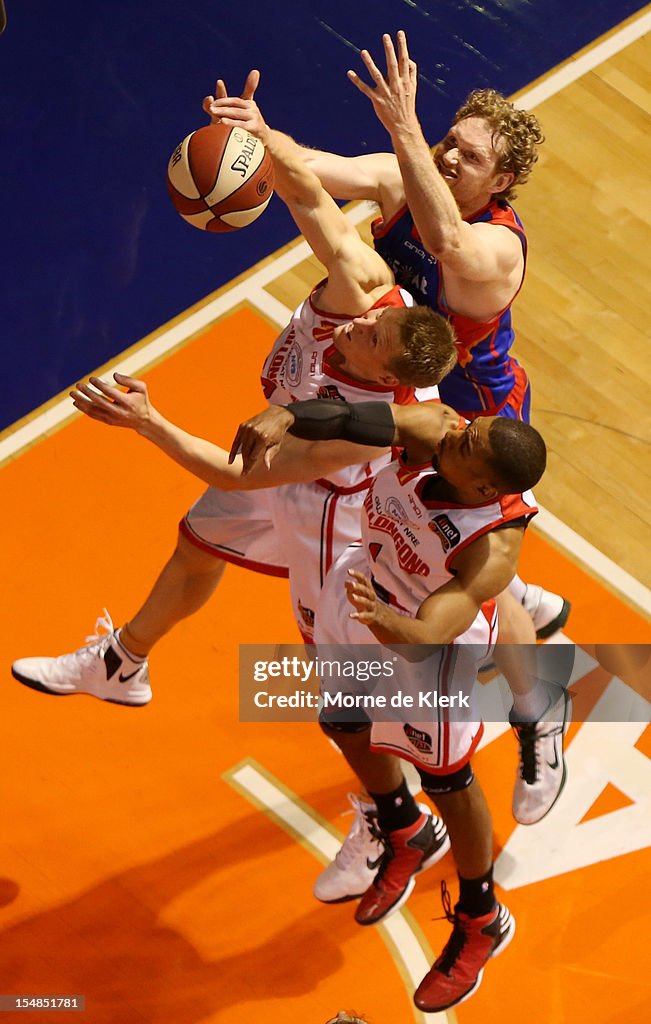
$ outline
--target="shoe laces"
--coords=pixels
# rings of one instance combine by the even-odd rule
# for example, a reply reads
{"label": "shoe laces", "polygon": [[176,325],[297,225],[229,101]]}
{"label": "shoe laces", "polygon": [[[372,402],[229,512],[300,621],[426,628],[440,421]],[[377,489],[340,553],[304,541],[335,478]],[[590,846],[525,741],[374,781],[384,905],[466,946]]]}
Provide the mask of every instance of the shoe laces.
{"label": "shoe laces", "polygon": [[[365,811],[361,802],[355,794],[349,792],[348,797],[352,809],[343,813],[347,816],[354,815],[353,823],[345,840],[335,858],[337,865],[344,869],[357,860],[367,844],[370,835],[373,841],[377,842],[381,840],[381,835],[377,827],[376,815],[369,811]],[[373,867],[374,863],[368,866]]]}
{"label": "shoe laces", "polygon": [[453,925],[453,931],[436,964],[437,969],[446,975],[450,974],[458,958],[466,944],[468,936],[464,923],[453,909],[450,893],[444,880],[441,880],[441,895],[444,913],[433,920],[441,920],[445,919]]}
{"label": "shoe laces", "polygon": [[83,661],[96,657],[98,652],[97,645],[100,644],[99,653],[104,650],[115,630],[111,617],[107,610],[103,608],[103,614],[97,618],[94,629],[96,633],[86,636],[85,641],[86,646],[70,654],[60,656],[56,659],[58,663],[66,659],[73,658]]}
{"label": "shoe laces", "polygon": [[520,749],[520,776],[522,780],[531,785],[537,781],[541,748],[539,741],[563,733],[563,722],[552,722],[544,723],[540,720],[537,722],[513,724],[513,728],[518,738]]}

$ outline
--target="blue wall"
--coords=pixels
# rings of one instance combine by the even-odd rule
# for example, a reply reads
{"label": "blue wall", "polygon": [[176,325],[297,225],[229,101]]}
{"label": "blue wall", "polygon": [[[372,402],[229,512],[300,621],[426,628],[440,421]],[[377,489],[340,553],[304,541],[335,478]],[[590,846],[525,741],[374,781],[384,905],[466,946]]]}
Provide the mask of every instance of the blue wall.
{"label": "blue wall", "polygon": [[320,0],[303,6],[294,0],[224,6],[206,0],[106,3],[73,0],[57,5],[49,0],[8,1],[8,28],[0,40],[0,120],[3,142],[1,204],[3,252],[1,333],[4,376],[0,429],[17,419],[292,238],[296,232],[281,203],[275,199],[262,219],[245,231],[225,236],[207,235],[189,227],[174,213],[165,191],[165,169],[170,152],[185,134],[205,122],[199,103],[220,74],[237,93],[249,68],[261,68],[260,104],[268,121],[307,143],[351,154],[388,148],[388,139],[366,100],[346,81],[345,70],[361,66],[355,50],[368,46],[379,58],[381,32],[405,28],[422,76],[419,91],[419,114],[432,140],[443,134],[451,114],[472,87],[491,85],[508,94],[519,89],[643,6],[638,0],[546,0],[430,0],[417,6],[406,0]]}

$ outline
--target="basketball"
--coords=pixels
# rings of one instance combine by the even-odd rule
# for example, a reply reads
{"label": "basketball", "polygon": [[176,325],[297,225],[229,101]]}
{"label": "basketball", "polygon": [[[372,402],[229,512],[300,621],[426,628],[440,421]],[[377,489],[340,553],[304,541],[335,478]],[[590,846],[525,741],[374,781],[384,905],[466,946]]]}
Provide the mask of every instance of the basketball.
{"label": "basketball", "polygon": [[233,231],[252,223],[266,208],[273,194],[273,164],[262,143],[245,130],[220,124],[210,124],[189,134],[174,150],[168,164],[167,185],[174,208],[188,223],[202,230],[213,232]]}

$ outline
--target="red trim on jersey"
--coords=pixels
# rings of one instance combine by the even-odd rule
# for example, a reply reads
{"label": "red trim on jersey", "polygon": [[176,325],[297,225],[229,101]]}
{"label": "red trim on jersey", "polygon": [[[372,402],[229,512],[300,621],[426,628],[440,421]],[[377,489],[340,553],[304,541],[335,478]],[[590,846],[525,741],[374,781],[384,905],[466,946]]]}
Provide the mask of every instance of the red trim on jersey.
{"label": "red trim on jersey", "polygon": [[383,238],[408,210],[408,205],[405,203],[389,220],[385,222],[382,215],[371,222],[371,233],[374,238]]}
{"label": "red trim on jersey", "polygon": [[[442,670],[442,685],[443,695],[449,696],[449,684],[450,666],[455,654],[454,649],[454,645],[450,644],[447,649]],[[443,763],[447,764],[449,759],[450,749],[450,723],[444,714],[442,724],[439,715],[439,727],[443,726]]]}
{"label": "red trim on jersey", "polygon": [[179,524],[179,531],[188,541],[206,553],[216,558],[262,574],[283,578],[289,578],[289,571],[286,567],[274,566],[241,557],[217,548],[202,540],[192,532],[184,517]]}
{"label": "red trim on jersey", "polygon": [[489,639],[488,644],[489,648],[493,646],[493,633],[495,630],[496,624],[497,606],[495,598],[492,598],[482,603],[480,611],[483,615],[487,622],[489,627]]}
{"label": "red trim on jersey", "polygon": [[374,309],[387,307],[398,308],[409,308],[402,297],[402,289],[397,285],[393,286],[362,313],[337,313],[320,309],[316,304],[315,298],[317,294],[327,283],[327,279],[324,279],[313,288],[308,297],[309,305],[313,312],[324,319],[333,318],[338,320],[349,321]]}
{"label": "red trim on jersey", "polygon": [[517,419],[523,420],[522,411],[529,386],[529,380],[526,372],[516,360],[510,359],[510,368],[513,374],[514,385],[506,398],[498,406],[490,401],[483,410],[460,411],[460,415],[466,419],[472,421],[480,417],[488,415],[497,416],[505,407],[513,408],[517,413]]}
{"label": "red trim on jersey", "polygon": [[[502,516],[483,527],[467,538],[452,551],[445,560],[445,568],[448,572],[452,572],[451,563],[459,553],[468,547],[468,545],[491,531],[496,527],[522,517],[526,516],[529,521],[538,511],[537,507],[526,506],[521,500],[519,507],[514,505],[512,509],[504,511]],[[511,498],[516,502],[522,496],[505,496]]]}
{"label": "red trim on jersey", "polygon": [[363,490],[367,490],[373,482],[373,477],[370,473],[368,462],[364,468],[369,474],[367,478],[350,487],[346,487],[335,484],[325,478],[320,478],[313,482],[338,496],[353,494]]}
{"label": "red trim on jersey", "polygon": [[315,298],[317,294],[327,283],[327,278],[321,281],[313,288],[308,297],[308,302],[313,312],[317,315],[325,319],[332,318],[346,322],[361,314],[336,313],[331,311],[325,311],[321,309],[316,305]]}
{"label": "red trim on jersey", "polygon": [[333,563],[333,551],[335,528],[335,520],[337,508],[337,504],[340,494],[334,492],[331,500],[326,499],[327,503],[325,530],[325,559],[323,567],[323,576],[327,575]]}

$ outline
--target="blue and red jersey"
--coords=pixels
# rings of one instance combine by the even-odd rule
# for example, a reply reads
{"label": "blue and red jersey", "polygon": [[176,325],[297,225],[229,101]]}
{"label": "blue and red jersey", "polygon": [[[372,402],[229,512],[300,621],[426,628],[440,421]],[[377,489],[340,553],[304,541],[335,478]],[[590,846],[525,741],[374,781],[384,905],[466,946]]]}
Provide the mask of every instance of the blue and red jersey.
{"label": "blue and red jersey", "polygon": [[[376,250],[393,269],[398,283],[413,294],[418,304],[429,306],[450,321],[457,335],[458,361],[453,370],[439,385],[440,399],[469,420],[481,415],[502,415],[529,420],[529,387],[525,372],[510,355],[514,334],[511,322],[511,303],[489,321],[478,321],[451,310],[447,302],[443,278],[437,259],[425,250],[409,210],[405,205],[387,224],[381,218],[373,222],[372,228]],[[482,210],[466,220],[470,223],[483,222],[506,226],[519,237],[526,266],[527,242],[523,226],[514,209],[504,200],[494,199]]]}

